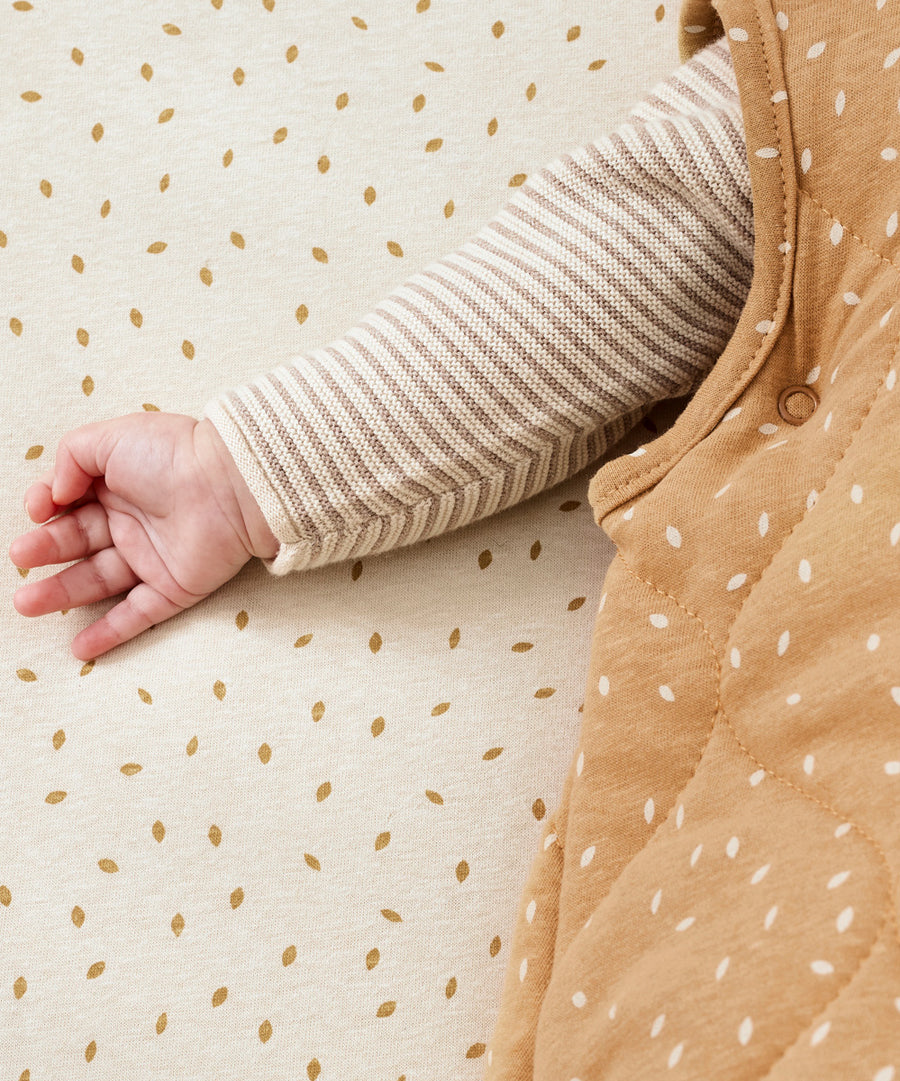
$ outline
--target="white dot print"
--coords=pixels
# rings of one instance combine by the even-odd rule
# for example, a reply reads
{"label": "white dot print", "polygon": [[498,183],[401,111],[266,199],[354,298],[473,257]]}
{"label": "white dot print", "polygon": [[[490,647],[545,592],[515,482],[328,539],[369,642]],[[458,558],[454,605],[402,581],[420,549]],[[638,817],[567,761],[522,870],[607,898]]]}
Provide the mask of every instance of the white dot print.
{"label": "white dot print", "polygon": [[854,915],[854,910],[851,905],[841,911],[836,921],[836,928],[839,933],[843,933],[849,928],[853,921]]}
{"label": "white dot print", "polygon": [[695,922],[695,917],[686,917],[677,924],[675,929],[679,932],[682,932],[690,928]]}
{"label": "white dot print", "polygon": [[816,59],[824,53],[826,44],[823,40],[814,44],[807,52],[807,59]]}
{"label": "white dot print", "polygon": [[890,216],[886,224],[886,236],[891,237],[896,233],[898,225],[898,214],[895,210]]}
{"label": "white dot print", "polygon": [[758,524],[758,530],[761,537],[765,537],[769,528],[769,515],[764,511],[760,516]]}
{"label": "white dot print", "polygon": [[818,501],[818,493],[816,490],[812,490],[807,497],[807,501],[806,505],[808,510],[812,510]]}
{"label": "white dot print", "polygon": [[730,660],[732,668],[739,669],[741,662],[741,656],[740,651],[736,648],[732,648],[730,652]]}
{"label": "white dot print", "polygon": [[892,529],[890,535],[890,542],[892,547],[896,547],[900,539],[900,521]]}
{"label": "white dot print", "polygon": [[611,1006],[608,1012],[608,1016],[610,1020],[615,1020],[617,1012],[617,1006],[614,1002]]}
{"label": "white dot print", "polygon": [[666,529],[666,538],[669,544],[674,548],[679,549],[682,543],[682,538],[678,529],[670,525]]}
{"label": "white dot print", "polygon": [[798,569],[799,576],[802,582],[809,583],[811,579],[811,566],[808,560],[804,559],[800,561]]}
{"label": "white dot print", "polygon": [[886,1065],[878,1070],[871,1081],[894,1081],[895,1075],[895,1069],[893,1065]]}
{"label": "white dot print", "polygon": [[813,1032],[810,1039],[810,1045],[814,1047],[818,1046],[827,1036],[830,1031],[831,1026],[831,1022],[825,1022],[816,1028]]}
{"label": "white dot print", "polygon": [[896,48],[888,54],[884,62],[884,69],[888,69],[894,65],[900,57],[900,48]]}
{"label": "white dot print", "polygon": [[738,837],[732,835],[726,846],[726,855],[732,859],[736,857],[740,847],[740,841]]}
{"label": "white dot print", "polygon": [[693,867],[695,866],[702,852],[703,847],[702,842],[696,846],[691,855],[690,860],[690,866]]}
{"label": "white dot print", "polygon": [[576,763],[576,772],[577,776],[581,776],[584,766],[584,753],[585,752],[581,751],[578,756]]}
{"label": "white dot print", "polygon": [[587,1001],[586,995],[581,991],[577,991],[572,997],[572,1002],[575,1007],[580,1009],[584,1007]]}
{"label": "white dot print", "polygon": [[812,164],[812,154],[811,149],[807,147],[803,151],[801,157],[801,169],[804,174],[808,172]]}
{"label": "white dot print", "polygon": [[844,229],[839,222],[834,222],[830,231],[830,239],[833,246],[836,246],[842,241]]}
{"label": "white dot print", "polygon": [[649,825],[652,821],[655,813],[655,804],[652,797],[646,801],[643,812],[645,820]]}
{"label": "white dot print", "polygon": [[777,433],[778,429],[777,425],[770,423],[765,423],[758,428],[758,429],[761,434],[766,435],[772,435]]}
{"label": "white dot print", "polygon": [[727,591],[733,591],[738,589],[745,584],[747,578],[746,574],[741,573],[732,577],[728,582],[726,587]]}
{"label": "white dot print", "polygon": [[813,774],[815,767],[815,759],[813,755],[807,754],[804,759],[803,766],[804,773],[809,777]]}
{"label": "white dot print", "polygon": [[771,98],[772,103],[776,104],[787,100],[788,96],[786,91],[780,90],[775,93]]}
{"label": "white dot print", "polygon": [[633,517],[635,508],[632,506],[625,511],[622,516],[623,520],[631,521]]}
{"label": "white dot print", "polygon": [[852,487],[850,496],[851,500],[854,504],[861,504],[863,497],[863,490],[861,486],[856,484]]}
{"label": "white dot print", "polygon": [[672,1069],[680,1062],[683,1052],[684,1046],[683,1042],[676,1045],[671,1052],[668,1059],[668,1068]]}
{"label": "white dot print", "polygon": [[524,982],[528,967],[528,959],[524,958],[521,963],[519,969],[519,976],[520,982]]}
{"label": "white dot print", "polygon": [[652,1024],[650,1032],[650,1037],[655,1038],[660,1034],[664,1026],[666,1018],[664,1013],[656,1017]]}
{"label": "white dot print", "polygon": [[674,693],[670,687],[666,685],[659,686],[659,694],[666,702],[672,702],[676,699]]}
{"label": "white dot print", "polygon": [[885,381],[885,386],[888,391],[892,391],[896,384],[897,375],[895,370],[892,369],[888,374]]}
{"label": "white dot print", "polygon": [[819,959],[812,962],[810,966],[811,970],[818,975],[829,975],[834,973],[834,966],[826,960]]}
{"label": "white dot print", "polygon": [[784,12],[780,11],[776,15],[776,24],[781,31],[787,30],[789,23],[788,17]]}
{"label": "white dot print", "polygon": [[891,687],[891,695],[896,705],[900,705],[900,687]]}
{"label": "white dot print", "polygon": [[823,425],[823,430],[828,431],[831,425],[833,414],[830,410],[825,419]]}
{"label": "white dot print", "polygon": [[835,107],[836,115],[840,116],[844,109],[846,102],[846,97],[845,93],[842,89],[835,98]]}
{"label": "white dot print", "polygon": [[580,863],[581,867],[584,868],[588,866],[592,862],[597,847],[592,845],[585,849],[581,856]]}
{"label": "white dot print", "polygon": [[714,498],[717,499],[726,493],[731,487],[731,482],[722,488],[715,494]]}
{"label": "white dot print", "polygon": [[726,956],[717,966],[715,976],[718,983],[723,978],[727,971],[730,964],[730,957]]}
{"label": "white dot print", "polygon": [[860,297],[854,292],[846,292],[843,296],[844,302],[849,306],[854,306],[860,304]]}
{"label": "white dot print", "polygon": [[900,774],[900,761],[893,760],[885,763],[884,768],[885,773],[890,776],[895,776]]}
{"label": "white dot print", "polygon": [[886,147],[882,149],[881,154],[882,159],[889,161],[896,160],[898,152],[895,147]]}
{"label": "white dot print", "polygon": [[659,613],[652,613],[649,618],[650,623],[656,628],[661,629],[668,627],[669,621],[666,615]]}
{"label": "white dot print", "polygon": [[878,649],[880,642],[880,636],[876,634],[871,634],[867,640],[866,647],[868,651],[873,652]]}
{"label": "white dot print", "polygon": [[778,149],[774,147],[763,147],[756,150],[755,155],[763,159],[771,159],[776,158],[780,155]]}
{"label": "white dot print", "polygon": [[751,884],[756,885],[764,879],[770,870],[771,864],[765,864],[756,871],[751,878]]}
{"label": "white dot print", "polygon": [[778,914],[778,905],[771,907],[767,913],[764,922],[764,927],[766,930],[770,930],[776,919]]}
{"label": "white dot print", "polygon": [[757,769],[750,777],[749,780],[751,787],[756,787],[765,779],[765,770],[761,769]]}
{"label": "white dot print", "polygon": [[749,1016],[744,1018],[739,1027],[738,1034],[738,1039],[742,1046],[746,1046],[752,1037],[753,1031],[753,1024],[752,1020]]}
{"label": "white dot print", "polygon": [[830,890],[838,888],[846,882],[850,876],[850,871],[845,870],[834,875],[828,882],[827,887]]}
{"label": "white dot print", "polygon": [[786,703],[789,705],[794,705],[798,704],[801,700],[801,695],[798,693],[793,693],[786,698]]}
{"label": "white dot print", "polygon": [[738,416],[742,411],[742,407],[735,407],[725,414],[723,418],[723,422],[728,421]]}
{"label": "white dot print", "polygon": [[879,322],[879,327],[884,328],[891,317],[893,310],[893,305],[881,318]]}
{"label": "white dot print", "polygon": [[533,898],[529,903],[526,910],[526,919],[529,924],[532,924],[536,911],[536,902]]}
{"label": "white dot print", "polygon": [[841,823],[835,830],[834,833],[835,838],[840,838],[849,833],[852,827],[850,822]]}
{"label": "white dot print", "polygon": [[[821,366],[818,365],[811,369],[806,378],[806,385],[811,385],[818,381],[821,371]],[[850,296],[855,296],[856,294],[849,293],[845,295],[845,299]],[[856,301],[858,304],[858,297]],[[849,300],[848,303],[852,303]]]}
{"label": "white dot print", "polygon": [[768,334],[773,328],[775,324],[772,320],[763,320],[756,324],[756,330],[762,334]]}
{"label": "white dot print", "polygon": [[598,683],[598,691],[603,696],[607,696],[609,692],[610,686],[608,677],[602,676]]}
{"label": "white dot print", "polygon": [[551,833],[545,838],[543,846],[544,850],[545,851],[554,844],[557,840],[557,836],[555,833]]}
{"label": "white dot print", "polygon": [[790,632],[786,629],[779,638],[777,649],[778,656],[783,656],[790,644]]}
{"label": "white dot print", "polygon": [[650,907],[651,914],[655,915],[658,911],[660,905],[662,893],[661,889],[656,891],[652,899]]}
{"label": "white dot print", "polygon": [[676,813],[676,828],[679,829],[681,828],[684,820],[684,808],[683,804],[679,804]]}

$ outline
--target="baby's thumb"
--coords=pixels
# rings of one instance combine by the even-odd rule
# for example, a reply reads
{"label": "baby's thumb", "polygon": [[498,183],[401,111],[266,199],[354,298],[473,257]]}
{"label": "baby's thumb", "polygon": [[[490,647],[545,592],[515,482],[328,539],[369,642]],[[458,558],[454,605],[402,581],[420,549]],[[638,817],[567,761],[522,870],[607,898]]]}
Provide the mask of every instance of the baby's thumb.
{"label": "baby's thumb", "polygon": [[85,494],[95,478],[104,475],[109,454],[105,437],[108,433],[108,425],[104,421],[84,426],[66,434],[58,445],[51,487],[51,498],[57,506],[65,506],[78,500]]}

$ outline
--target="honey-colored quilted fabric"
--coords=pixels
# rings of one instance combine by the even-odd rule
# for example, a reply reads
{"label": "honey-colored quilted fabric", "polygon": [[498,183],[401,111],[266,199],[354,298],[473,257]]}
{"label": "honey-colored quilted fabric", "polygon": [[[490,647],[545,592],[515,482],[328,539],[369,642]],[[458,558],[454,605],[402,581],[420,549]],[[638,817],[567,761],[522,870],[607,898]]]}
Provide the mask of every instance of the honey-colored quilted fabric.
{"label": "honey-colored quilted fabric", "polygon": [[[480,1078],[499,999],[517,901],[547,813],[557,803],[579,725],[590,633],[612,547],[591,519],[586,474],[491,520],[407,550],[275,580],[256,562],[204,604],[87,666],[71,658],[67,642],[103,608],[25,620],[11,606],[22,576],[9,561],[0,570],[0,1076],[21,1081],[128,1079],[407,1081]],[[5,416],[1,462],[5,545],[30,526],[20,503],[26,486],[50,464],[58,437],[83,423],[147,408],[196,415],[210,397],[342,332],[407,275],[457,246],[496,212],[523,178],[559,153],[607,131],[678,61],[674,4],[418,1],[393,4],[264,0],[91,5],[69,0],[17,0],[0,10],[3,148],[0,170],[0,314]]]}

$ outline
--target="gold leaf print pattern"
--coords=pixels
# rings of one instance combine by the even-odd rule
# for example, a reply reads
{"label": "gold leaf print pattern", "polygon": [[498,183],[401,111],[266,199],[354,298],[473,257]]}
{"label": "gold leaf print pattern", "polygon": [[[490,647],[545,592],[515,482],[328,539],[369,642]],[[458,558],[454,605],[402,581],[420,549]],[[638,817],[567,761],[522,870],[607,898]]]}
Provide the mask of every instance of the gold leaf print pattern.
{"label": "gold leaf print pattern", "polygon": [[104,201],[101,207],[100,213],[102,218],[106,218],[110,211],[111,205],[108,199]]}
{"label": "gold leaf print pattern", "polygon": [[367,953],[366,960],[366,968],[371,971],[379,962],[380,958],[380,953],[377,948],[373,948]]}
{"label": "gold leaf print pattern", "polygon": [[103,871],[107,873],[115,873],[119,871],[118,865],[112,859],[104,858],[98,861],[98,867]]}
{"label": "gold leaf print pattern", "polygon": [[313,721],[316,722],[320,721],[325,712],[325,704],[321,701],[317,701],[312,708],[311,713]]}
{"label": "gold leaf print pattern", "polygon": [[523,641],[514,644],[511,648],[513,652],[521,653],[529,651],[533,648],[533,643]]}
{"label": "gold leaf print pattern", "polygon": [[657,22],[662,22],[666,14],[664,5],[660,4],[657,8],[655,12],[655,17]]}
{"label": "gold leaf print pattern", "polygon": [[456,627],[451,633],[448,640],[448,643],[451,650],[456,648],[459,644],[461,636],[460,628]]}
{"label": "gold leaf print pattern", "polygon": [[191,756],[195,754],[198,748],[198,740],[195,735],[189,742],[186,746],[186,755]]}
{"label": "gold leaf print pattern", "polygon": [[425,105],[426,101],[425,96],[420,93],[413,99],[412,106],[414,112],[420,112]]}
{"label": "gold leaf print pattern", "polygon": [[220,701],[224,700],[226,693],[226,685],[220,680],[216,680],[213,686],[213,692],[216,698]]}
{"label": "gold leaf print pattern", "polygon": [[4,907],[8,907],[11,903],[12,899],[11,893],[8,887],[4,885],[0,885],[0,904],[4,905]]}
{"label": "gold leaf print pattern", "polygon": [[185,926],[185,922],[184,918],[180,913],[176,913],[171,922],[171,928],[176,937],[180,936]]}
{"label": "gold leaf print pattern", "polygon": [[67,793],[64,791],[53,791],[48,794],[45,799],[45,802],[49,804],[57,804],[63,801],[66,797]]}
{"label": "gold leaf print pattern", "polygon": [[248,625],[249,619],[248,613],[244,610],[241,610],[237,615],[235,619],[235,623],[238,629],[242,631]]}
{"label": "gold leaf print pattern", "polygon": [[381,912],[384,918],[391,922],[402,922],[402,917],[396,911],[389,909],[382,909]]}
{"label": "gold leaf print pattern", "polygon": [[161,111],[158,117],[158,123],[161,124],[165,123],[172,119],[174,112],[174,108],[169,107]]}
{"label": "gold leaf print pattern", "polygon": [[105,971],[105,962],[99,961],[92,964],[88,969],[86,977],[88,979],[93,979],[98,977]]}
{"label": "gold leaf print pattern", "polygon": [[544,801],[539,798],[534,801],[532,808],[532,812],[536,820],[540,821],[543,819],[546,813],[546,807]]}
{"label": "gold leaf print pattern", "polygon": [[581,28],[579,25],[570,26],[566,36],[568,42],[571,42],[577,39],[581,33]]}
{"label": "gold leaf print pattern", "polygon": [[152,704],[153,699],[149,692],[142,688],[138,688],[138,694],[142,702],[149,705]]}
{"label": "gold leaf print pattern", "polygon": [[245,250],[245,239],[241,234],[233,230],[230,235],[231,243],[236,247],[242,250]]}
{"label": "gold leaf print pattern", "polygon": [[484,753],[483,760],[490,761],[495,759],[501,755],[504,748],[500,747],[496,747],[490,749]]}
{"label": "gold leaf print pattern", "polygon": [[435,706],[431,711],[431,716],[434,717],[442,715],[449,710],[451,703],[449,702],[442,702]]}
{"label": "gold leaf print pattern", "polygon": [[355,26],[362,30],[367,30],[368,28],[366,22],[361,18],[357,16],[352,16],[352,21]]}
{"label": "gold leaf print pattern", "polygon": [[265,743],[263,743],[258,750],[258,756],[260,760],[264,765],[268,764],[272,756],[272,751],[269,745]]}
{"label": "gold leaf print pattern", "polygon": [[429,9],[431,0],[418,0],[416,7],[416,13],[423,13]]}
{"label": "gold leaf print pattern", "polygon": [[317,802],[322,802],[332,793],[332,787],[330,782],[326,781],[319,786],[316,793],[316,798]]}
{"label": "gold leaf print pattern", "polygon": [[390,832],[382,832],[376,837],[375,844],[375,850],[380,851],[386,847],[390,842],[391,836]]}
{"label": "gold leaf print pattern", "polygon": [[181,30],[176,24],[167,23],[162,26],[163,30],[166,34],[176,36],[181,34]]}
{"label": "gold leaf print pattern", "polygon": [[457,981],[455,977],[451,977],[448,982],[445,989],[445,994],[448,999],[452,998],[457,989]]}
{"label": "gold leaf print pattern", "polygon": [[349,104],[349,96],[346,92],[342,92],[337,97],[335,103],[337,110],[343,110]]}
{"label": "gold leaf print pattern", "polygon": [[96,1041],[91,1041],[87,1046],[85,1052],[85,1058],[88,1063],[92,1062],[96,1054],[97,1050]]}
{"label": "gold leaf print pattern", "polygon": [[55,732],[52,739],[52,744],[55,750],[59,750],[63,745],[65,741],[65,732],[61,729]]}
{"label": "gold leaf print pattern", "polygon": [[213,994],[212,999],[212,1006],[217,1007],[224,1003],[227,998],[228,992],[227,986],[218,988]]}
{"label": "gold leaf print pattern", "polygon": [[442,796],[438,793],[432,790],[426,790],[425,794],[429,801],[437,805],[443,805],[444,801]]}
{"label": "gold leaf print pattern", "polygon": [[382,647],[383,642],[381,636],[378,632],[374,632],[371,636],[368,643],[370,651],[374,654],[377,654]]}
{"label": "gold leaf print pattern", "polygon": [[403,257],[403,251],[400,245],[394,241],[388,241],[387,244],[388,251],[395,257]]}
{"label": "gold leaf print pattern", "polygon": [[304,857],[305,861],[309,867],[316,871],[321,871],[321,866],[320,861],[314,856],[308,853],[304,853]]}
{"label": "gold leaf print pattern", "polygon": [[[330,159],[324,155],[318,159],[317,165],[318,171],[322,174],[326,173],[330,167]],[[322,250],[320,249],[314,249],[314,255],[316,250]]]}
{"label": "gold leaf print pattern", "polygon": [[296,45],[291,45],[286,52],[286,59],[288,63],[293,63],[297,57],[299,51]]}
{"label": "gold leaf print pattern", "polygon": [[378,1007],[376,1015],[378,1017],[386,1017],[390,1016],[395,1012],[397,1003],[394,1001],[386,1001]]}
{"label": "gold leaf print pattern", "polygon": [[260,1025],[259,1032],[259,1037],[261,1042],[263,1043],[267,1042],[272,1035],[273,1031],[273,1028],[270,1021],[266,1020]]}
{"label": "gold leaf print pattern", "polygon": [[493,136],[498,129],[498,122],[496,117],[490,120],[487,127],[487,132],[489,136]]}
{"label": "gold leaf print pattern", "polygon": [[362,573],[363,567],[362,561],[358,560],[353,564],[351,571],[351,580],[355,582],[359,579]]}
{"label": "gold leaf print pattern", "polygon": [[147,253],[156,254],[165,250],[167,246],[166,242],[158,241],[150,244],[147,249]]}
{"label": "gold leaf print pattern", "polygon": [[372,721],[371,729],[372,735],[376,738],[382,734],[385,728],[385,721],[383,717],[379,716]]}
{"label": "gold leaf print pattern", "polygon": [[446,69],[439,63],[434,61],[426,61],[425,66],[430,70],[437,72],[442,72]]}
{"label": "gold leaf print pattern", "polygon": [[86,917],[82,908],[76,905],[72,910],[71,917],[72,922],[76,927],[81,928],[85,921]]}
{"label": "gold leaf print pattern", "polygon": [[242,85],[245,79],[245,73],[239,66],[233,73],[233,79],[237,86]]}
{"label": "gold leaf print pattern", "polygon": [[207,286],[211,286],[213,279],[212,272],[206,267],[202,267],[199,273],[199,276],[202,282]]}
{"label": "gold leaf print pattern", "polygon": [[464,860],[457,865],[455,873],[457,878],[460,883],[464,882],[468,876],[470,871],[468,863]]}
{"label": "gold leaf print pattern", "polygon": [[164,1032],[167,1025],[167,1015],[164,1011],[159,1017],[156,1022],[155,1028],[158,1035],[160,1035]]}
{"label": "gold leaf print pattern", "polygon": [[284,950],[282,956],[282,963],[285,968],[290,965],[296,960],[297,954],[297,950],[295,946],[291,945]]}
{"label": "gold leaf print pattern", "polygon": [[142,766],[136,763],[129,763],[121,766],[121,772],[127,776],[132,776],[141,771]]}
{"label": "gold leaf print pattern", "polygon": [[[82,347],[86,347],[89,342],[89,334],[87,330],[83,328],[77,328],[76,334],[76,338],[78,342]],[[82,385],[82,388],[87,395],[91,392],[87,389],[88,383],[88,379],[90,379],[90,388],[93,389],[93,380],[88,377],[87,376]]]}
{"label": "gold leaf print pattern", "polygon": [[83,273],[84,269],[84,262],[82,258],[76,254],[72,256],[71,264],[74,270],[78,273]]}
{"label": "gold leaf print pattern", "polygon": [[534,695],[535,698],[542,699],[548,698],[555,693],[555,688],[549,687],[537,689]]}
{"label": "gold leaf print pattern", "polygon": [[78,47],[73,47],[70,55],[74,63],[80,66],[84,63],[84,55]]}
{"label": "gold leaf print pattern", "polygon": [[443,209],[444,214],[445,218],[449,219],[452,215],[455,208],[454,202],[451,198],[445,205]]}
{"label": "gold leaf print pattern", "polygon": [[103,138],[104,130],[102,123],[98,122],[92,127],[91,134],[95,142],[98,142]]}
{"label": "gold leaf print pattern", "polygon": [[27,102],[35,102],[41,100],[41,95],[35,91],[25,91],[20,95],[23,100]]}
{"label": "gold leaf print pattern", "polygon": [[32,670],[25,668],[21,668],[17,670],[17,677],[24,682],[33,682],[37,680],[37,675]]}
{"label": "gold leaf print pattern", "polygon": [[158,843],[162,842],[165,836],[165,827],[161,821],[157,820],[152,827],[152,834],[154,838]]}
{"label": "gold leaf print pattern", "polygon": [[587,69],[591,71],[600,70],[606,63],[606,59],[599,59],[590,63]]}
{"label": "gold leaf print pattern", "polygon": [[211,843],[214,847],[218,847],[221,843],[222,839],[222,831],[217,825],[213,824],[209,829],[208,833],[208,837]]}
{"label": "gold leaf print pattern", "polygon": [[310,1081],[316,1081],[320,1075],[321,1071],[321,1066],[317,1059],[313,1059],[307,1066],[307,1075]]}
{"label": "gold leaf print pattern", "polygon": [[296,310],[295,314],[298,324],[302,325],[308,317],[309,313],[307,306],[304,304],[300,304]]}
{"label": "gold leaf print pattern", "polygon": [[287,127],[280,127],[273,133],[273,141],[276,145],[282,143],[287,137]]}
{"label": "gold leaf print pattern", "polygon": [[12,317],[10,320],[10,330],[17,336],[21,336],[23,328],[21,321],[16,317]]}
{"label": "gold leaf print pattern", "polygon": [[40,190],[46,198],[50,198],[52,194],[52,185],[50,181],[43,178],[40,183]]}
{"label": "gold leaf print pattern", "polygon": [[299,637],[294,644],[295,648],[301,648],[307,645],[311,641],[313,637],[313,633],[309,633]]}
{"label": "gold leaf print pattern", "polygon": [[376,191],[371,185],[365,189],[363,198],[367,205],[371,206],[374,202],[376,198]]}
{"label": "gold leaf print pattern", "polygon": [[586,601],[586,597],[581,596],[572,599],[567,606],[567,611],[575,611],[581,608]]}
{"label": "gold leaf print pattern", "polygon": [[533,100],[536,94],[536,85],[532,82],[526,89],[526,98],[529,102]]}
{"label": "gold leaf print pattern", "polygon": [[491,941],[489,948],[489,953],[491,957],[496,957],[501,948],[501,941],[500,936],[495,936]]}
{"label": "gold leaf print pattern", "polygon": [[493,559],[492,553],[490,549],[485,549],[478,555],[478,565],[483,570],[487,568],[491,563]]}
{"label": "gold leaf print pattern", "polygon": [[80,670],[79,675],[83,677],[89,674],[93,671],[97,660],[91,660],[86,662]]}
{"label": "gold leaf print pattern", "polygon": [[509,181],[509,187],[517,187],[522,185],[527,178],[527,174],[523,173],[518,173],[511,177]]}
{"label": "gold leaf print pattern", "polygon": [[326,251],[320,247],[313,247],[312,252],[313,257],[316,261],[324,264],[328,262],[328,256]]}
{"label": "gold leaf print pattern", "polygon": [[244,900],[244,892],[242,888],[238,887],[230,894],[230,902],[232,909],[238,908]]}
{"label": "gold leaf print pattern", "polygon": [[22,998],[26,991],[27,987],[27,983],[24,977],[20,976],[13,983],[14,996],[17,1000]]}
{"label": "gold leaf print pattern", "polygon": [[486,1049],[486,1044],[482,1043],[475,1043],[466,1051],[466,1058],[473,1059],[481,1057],[484,1053]]}
{"label": "gold leaf print pattern", "polygon": [[432,138],[425,144],[425,152],[434,152],[440,149],[443,144],[443,138]]}
{"label": "gold leaf print pattern", "polygon": [[503,21],[498,21],[493,24],[491,29],[494,37],[498,39],[503,35],[505,28]]}
{"label": "gold leaf print pattern", "polygon": [[144,81],[150,81],[153,75],[153,70],[150,64],[145,62],[141,67],[140,72],[141,76],[146,80]]}
{"label": "gold leaf print pattern", "polygon": [[233,161],[233,151],[230,149],[228,149],[223,156],[223,166],[227,169]]}

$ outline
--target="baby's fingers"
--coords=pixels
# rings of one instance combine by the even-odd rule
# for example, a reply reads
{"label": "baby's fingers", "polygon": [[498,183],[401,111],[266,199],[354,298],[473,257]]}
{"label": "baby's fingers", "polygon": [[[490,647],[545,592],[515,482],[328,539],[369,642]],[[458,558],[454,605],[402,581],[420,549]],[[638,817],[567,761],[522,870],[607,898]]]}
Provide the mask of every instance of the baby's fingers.
{"label": "baby's fingers", "polygon": [[131,589],[140,581],[116,549],[108,547],[44,580],[28,584],[16,591],[12,600],[18,613],[27,616],[36,616],[97,602]]}
{"label": "baby's fingers", "polygon": [[126,597],[100,619],[79,633],[72,642],[71,651],[76,658],[86,661],[91,660],[138,635],[144,631],[180,612],[181,608],[145,583],[140,583],[133,588]]}
{"label": "baby's fingers", "polygon": [[31,568],[82,559],[110,546],[112,542],[107,514],[104,508],[95,502],[86,505],[15,539],[9,549],[9,557],[18,567]]}

